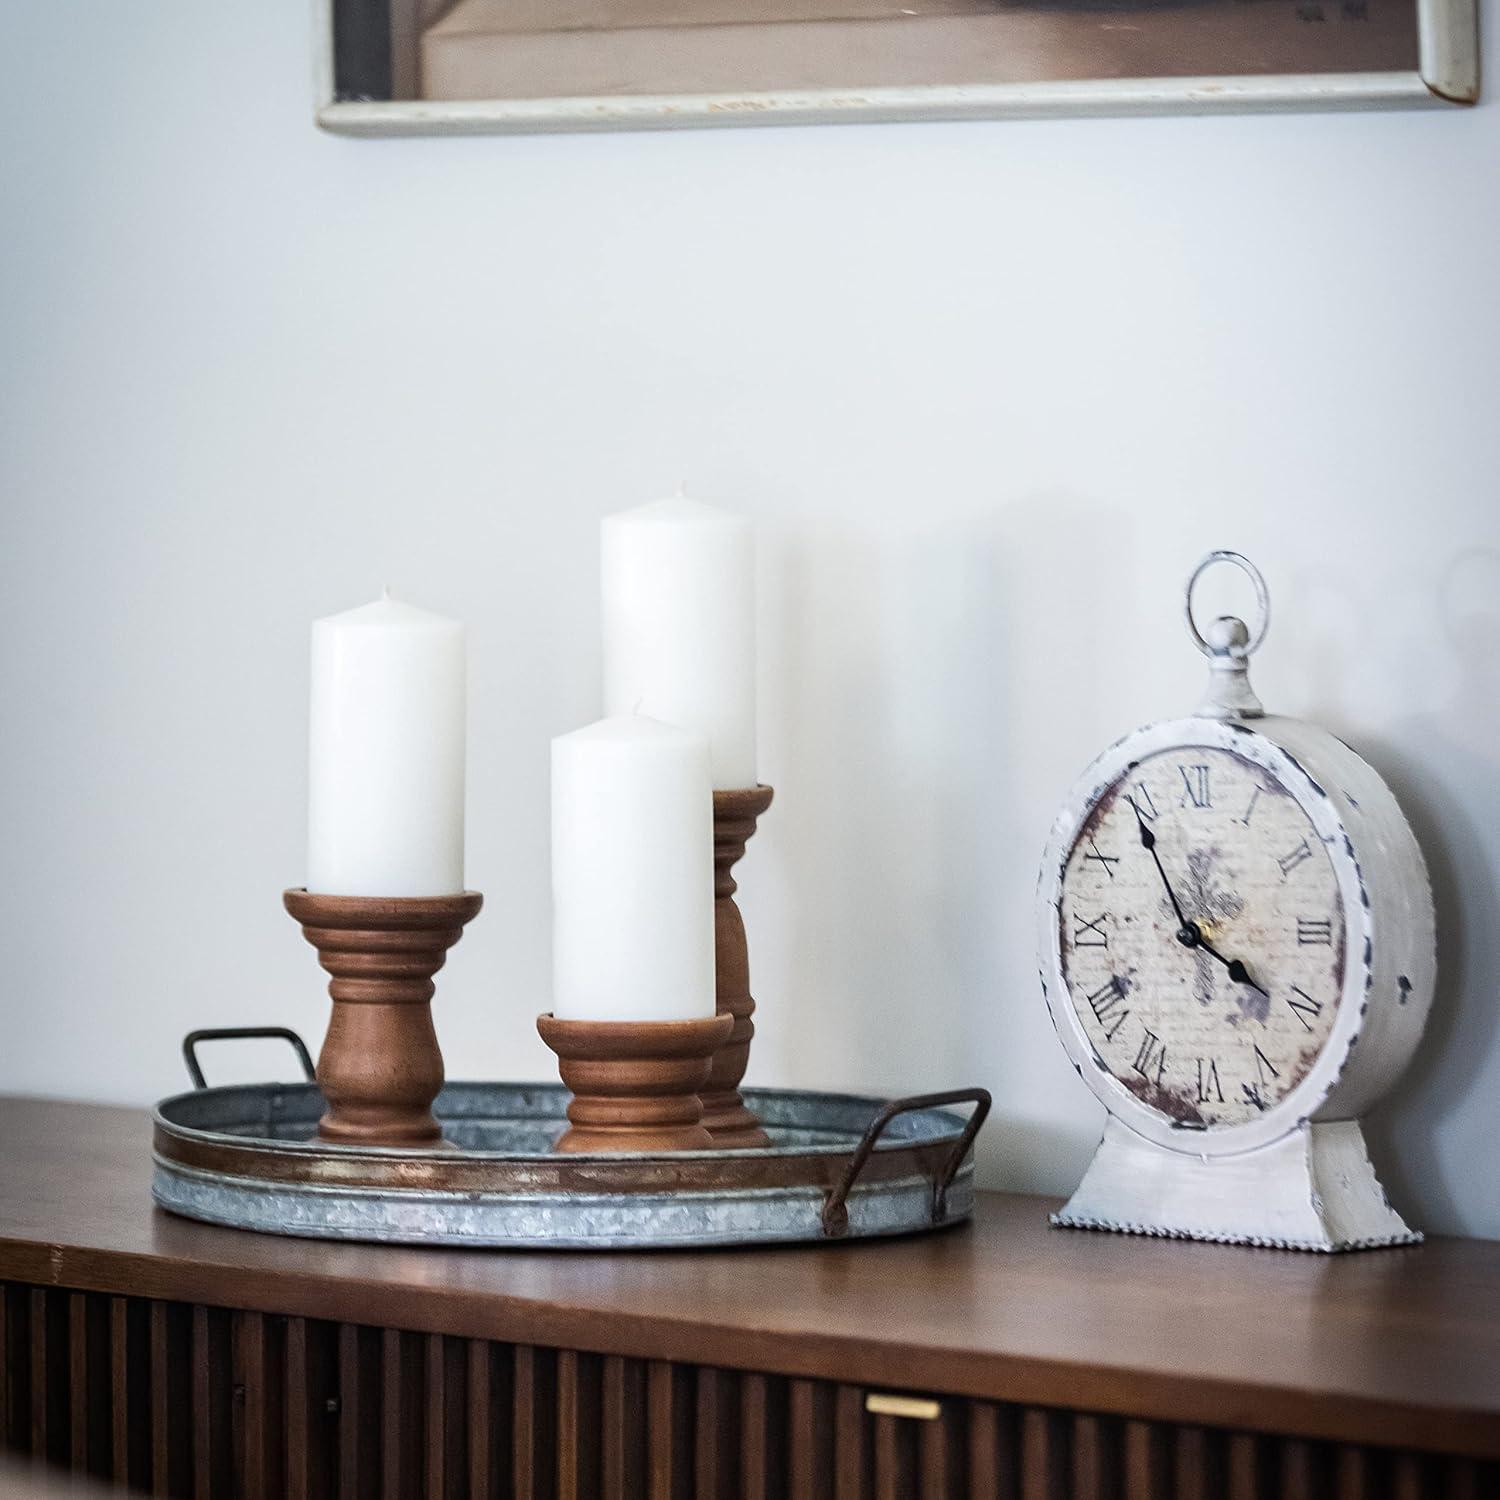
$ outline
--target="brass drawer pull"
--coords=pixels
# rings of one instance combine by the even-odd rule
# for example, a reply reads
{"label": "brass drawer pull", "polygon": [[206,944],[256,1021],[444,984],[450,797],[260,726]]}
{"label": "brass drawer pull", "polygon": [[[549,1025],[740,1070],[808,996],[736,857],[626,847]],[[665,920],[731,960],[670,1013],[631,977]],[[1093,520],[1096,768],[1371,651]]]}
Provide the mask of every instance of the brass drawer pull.
{"label": "brass drawer pull", "polygon": [[939,1419],[941,1413],[941,1404],[933,1399],[886,1393],[872,1392],[866,1394],[865,1407],[867,1413],[928,1421]]}

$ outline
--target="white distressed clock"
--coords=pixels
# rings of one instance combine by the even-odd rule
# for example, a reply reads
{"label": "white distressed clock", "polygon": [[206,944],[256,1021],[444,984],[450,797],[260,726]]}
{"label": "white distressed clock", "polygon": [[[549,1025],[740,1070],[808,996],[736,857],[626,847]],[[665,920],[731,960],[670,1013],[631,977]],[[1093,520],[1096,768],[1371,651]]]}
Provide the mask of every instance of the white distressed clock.
{"label": "white distressed clock", "polygon": [[[1140,728],[1103,752],[1080,778],[1053,827],[1039,879],[1038,936],[1042,981],[1057,1033],[1077,1070],[1108,1111],[1103,1139],[1083,1180],[1055,1224],[1327,1251],[1420,1241],[1390,1205],[1366,1153],[1359,1118],[1401,1075],[1419,1039],[1432,999],[1435,970],[1433,909],[1426,867],[1414,836],[1389,787],[1349,746],[1313,723],[1266,715],[1249,685],[1246,660],[1263,642],[1270,615],[1265,583],[1252,564],[1235,552],[1214,552],[1198,565],[1187,586],[1187,627],[1212,666],[1208,694],[1194,716]],[[1244,568],[1255,584],[1260,615],[1254,637],[1240,620],[1221,616],[1202,634],[1193,620],[1193,588],[1206,568],[1222,561]]]}

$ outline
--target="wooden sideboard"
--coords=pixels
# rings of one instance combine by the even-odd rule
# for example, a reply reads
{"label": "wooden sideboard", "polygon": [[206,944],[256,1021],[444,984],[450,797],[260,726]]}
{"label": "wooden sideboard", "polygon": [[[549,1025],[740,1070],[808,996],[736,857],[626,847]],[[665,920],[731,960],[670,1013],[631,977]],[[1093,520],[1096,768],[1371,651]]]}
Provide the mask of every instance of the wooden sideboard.
{"label": "wooden sideboard", "polygon": [[981,1194],[974,1224],[936,1236],[826,1248],[602,1255],[379,1248],[261,1236],[179,1221],[151,1205],[148,1120],[140,1111],[34,1101],[0,1100],[0,1435],[9,1449],[166,1495],[274,1496],[845,1497],[1003,1496],[1023,1500],[1188,1500],[1192,1498],[1374,1500],[1500,1496],[1500,1244],[1439,1238],[1420,1248],[1326,1257],[1049,1230],[1043,1198]]}

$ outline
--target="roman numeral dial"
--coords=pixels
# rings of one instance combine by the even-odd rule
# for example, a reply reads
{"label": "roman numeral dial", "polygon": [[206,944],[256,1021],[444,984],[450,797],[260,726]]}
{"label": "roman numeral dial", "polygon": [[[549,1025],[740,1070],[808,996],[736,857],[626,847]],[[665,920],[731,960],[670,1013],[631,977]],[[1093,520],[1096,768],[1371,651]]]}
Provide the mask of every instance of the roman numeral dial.
{"label": "roman numeral dial", "polygon": [[1196,1059],[1197,1069],[1197,1101],[1201,1104],[1225,1103],[1225,1099],[1219,1074],[1217,1058],[1201,1058]]}
{"label": "roman numeral dial", "polygon": [[1165,1042],[1148,1028],[1143,1028],[1143,1035],[1132,1065],[1135,1072],[1148,1081],[1160,1087],[1166,1067],[1167,1048]]}
{"label": "roman numeral dial", "polygon": [[1286,998],[1286,1002],[1306,1031],[1311,1034],[1317,1030],[1317,1023],[1322,1013],[1324,1002],[1294,984]]}
{"label": "roman numeral dial", "polygon": [[1332,941],[1332,921],[1328,918],[1307,917],[1299,914],[1296,919],[1296,940],[1299,946],[1330,946]]}
{"label": "roman numeral dial", "polygon": [[1087,1002],[1099,1027],[1108,1041],[1112,1041],[1131,1014],[1125,1005],[1126,991],[1123,981],[1117,976],[1112,975],[1110,979],[1087,997]]}
{"label": "roman numeral dial", "polygon": [[1063,868],[1056,927],[1059,961],[1079,1027],[1105,1073],[1143,1105],[1188,1129],[1211,1129],[1255,1120],[1295,1090],[1325,1045],[1340,1001],[1346,934],[1337,877],[1327,847],[1301,805],[1264,765],[1216,746],[1182,746],[1142,758],[1096,796]]}
{"label": "roman numeral dial", "polygon": [[1178,806],[1191,806],[1198,809],[1211,807],[1210,764],[1200,762],[1190,765],[1179,765],[1178,770],[1184,784]]}
{"label": "roman numeral dial", "polygon": [[1073,942],[1075,947],[1109,947],[1109,937],[1106,925],[1108,921],[1108,913],[1102,913],[1096,917],[1088,918],[1075,913],[1073,920],[1074,927]]}

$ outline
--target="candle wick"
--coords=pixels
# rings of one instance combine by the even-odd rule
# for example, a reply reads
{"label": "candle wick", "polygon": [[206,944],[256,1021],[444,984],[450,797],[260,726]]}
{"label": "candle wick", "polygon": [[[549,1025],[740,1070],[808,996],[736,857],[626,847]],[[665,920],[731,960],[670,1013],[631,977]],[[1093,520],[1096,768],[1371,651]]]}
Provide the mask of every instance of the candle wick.
{"label": "candle wick", "polygon": [[391,597],[389,585],[383,582],[381,596],[383,602],[388,602]]}

